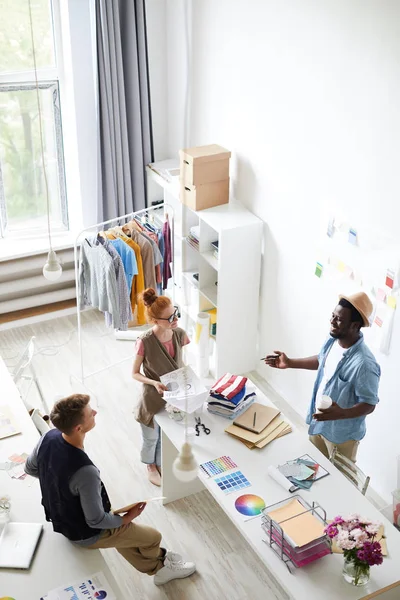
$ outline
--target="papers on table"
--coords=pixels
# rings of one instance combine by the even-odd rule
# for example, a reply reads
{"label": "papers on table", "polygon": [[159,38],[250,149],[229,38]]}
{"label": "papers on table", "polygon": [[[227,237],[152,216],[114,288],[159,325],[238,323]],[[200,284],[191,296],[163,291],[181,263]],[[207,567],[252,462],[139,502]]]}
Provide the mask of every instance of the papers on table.
{"label": "papers on table", "polygon": [[43,600],[116,600],[116,597],[103,572],[99,572],[83,580],[69,585],[63,586],[51,591],[45,596],[40,599]]}
{"label": "papers on table", "polygon": [[[250,449],[257,448],[263,448],[272,441],[292,431],[291,426],[280,417],[276,410],[271,408],[268,414],[268,418],[266,413],[263,415],[265,420],[264,423],[268,423],[259,434],[242,427],[232,424],[225,429],[225,432],[237,438]],[[253,420],[255,404],[254,404],[248,409],[251,413],[251,417]],[[247,424],[248,419],[244,418],[244,422]],[[241,418],[246,416],[247,411]]]}
{"label": "papers on table", "polygon": [[11,462],[0,463],[0,468],[6,471],[11,478],[18,479],[22,480],[28,477],[24,469],[26,460],[28,457],[28,453],[24,453],[20,454],[13,454],[7,459]]}
{"label": "papers on table", "polygon": [[305,545],[324,536],[324,523],[318,519],[310,512],[296,499],[292,499],[282,506],[272,511],[268,511],[268,516],[274,521],[279,524],[282,530],[289,540],[296,546],[300,547]]}
{"label": "papers on table", "polygon": [[279,472],[286,477],[289,482],[294,486],[294,490],[290,487],[290,491],[294,491],[299,489],[310,489],[314,482],[330,474],[329,472],[307,454],[300,457],[295,460],[289,461],[283,465],[278,466]]}
{"label": "papers on table", "polygon": [[190,366],[175,370],[160,377],[161,382],[167,387],[167,391],[163,395],[164,400],[175,407],[190,414],[202,406],[207,396],[207,391]]}
{"label": "papers on table", "polygon": [[21,433],[21,432],[16,423],[15,418],[12,412],[8,406],[0,406],[0,439],[2,439]]}

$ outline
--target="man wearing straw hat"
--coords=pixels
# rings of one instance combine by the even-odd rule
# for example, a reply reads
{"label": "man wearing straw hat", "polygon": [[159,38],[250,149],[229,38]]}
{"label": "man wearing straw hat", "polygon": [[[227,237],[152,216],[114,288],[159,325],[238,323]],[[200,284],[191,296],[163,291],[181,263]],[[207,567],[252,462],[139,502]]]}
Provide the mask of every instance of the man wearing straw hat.
{"label": "man wearing straw hat", "polygon": [[[365,344],[361,328],[368,327],[373,308],[372,304],[366,293],[359,292],[349,296],[339,296],[339,302],[332,314],[330,322],[330,336],[318,355],[299,359],[290,359],[282,352],[278,351],[266,357],[265,361],[269,366],[282,369],[291,368],[314,370],[318,371],[313,391],[311,402],[306,421],[309,425],[309,434],[311,442],[329,459],[335,446],[343,456],[355,462],[359,443],[366,433],[365,417],[373,412],[378,401],[378,391],[380,376],[380,368],[373,354]],[[323,396],[328,396],[333,403],[327,408],[321,408],[316,412]]]}

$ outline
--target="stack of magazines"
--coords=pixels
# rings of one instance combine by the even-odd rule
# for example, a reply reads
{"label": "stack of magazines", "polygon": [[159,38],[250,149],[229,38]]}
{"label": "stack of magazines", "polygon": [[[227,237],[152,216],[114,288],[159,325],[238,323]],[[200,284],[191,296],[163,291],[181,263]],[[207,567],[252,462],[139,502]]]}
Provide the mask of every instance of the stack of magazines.
{"label": "stack of magazines", "polygon": [[186,239],[189,245],[191,245],[194,249],[199,250],[199,242],[200,230],[199,226],[194,226],[190,228],[189,234]]}

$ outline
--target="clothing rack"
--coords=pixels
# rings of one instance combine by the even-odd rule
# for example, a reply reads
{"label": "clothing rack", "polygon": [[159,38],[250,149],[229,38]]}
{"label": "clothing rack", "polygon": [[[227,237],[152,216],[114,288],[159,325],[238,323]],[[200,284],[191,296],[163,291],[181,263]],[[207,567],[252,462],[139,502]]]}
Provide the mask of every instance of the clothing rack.
{"label": "clothing rack", "polygon": [[[81,241],[88,233],[94,230],[98,232],[104,229],[104,226],[115,224],[119,225],[138,216],[146,214],[158,217],[157,211],[164,209],[164,217],[169,219],[171,231],[171,258],[172,289],[173,303],[175,296],[174,257],[174,212],[173,207],[169,204],[162,202],[153,207],[147,208],[137,211],[89,226],[81,230],[76,237],[74,244],[75,280],[76,286],[77,308],[77,322],[80,368],[80,378],[73,376],[84,385],[86,379],[107,370],[112,367],[116,366],[129,359],[133,358],[133,356],[129,356],[114,363],[85,375],[84,364],[82,340],[82,335],[81,310],[79,304],[80,295],[79,272],[79,255],[78,251]],[[136,335],[131,338],[125,335],[119,339],[135,339]],[[163,225],[161,220],[160,225]]]}

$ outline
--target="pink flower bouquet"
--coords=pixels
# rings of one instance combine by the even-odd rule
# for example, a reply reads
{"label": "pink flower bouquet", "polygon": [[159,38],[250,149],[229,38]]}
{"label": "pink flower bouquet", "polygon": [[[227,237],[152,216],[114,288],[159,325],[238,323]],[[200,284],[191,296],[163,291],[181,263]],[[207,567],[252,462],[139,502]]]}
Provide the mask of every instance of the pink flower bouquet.
{"label": "pink flower bouquet", "polygon": [[353,564],[354,570],[354,585],[359,585],[359,580],[362,575],[369,574],[370,567],[376,565],[380,565],[383,561],[381,545],[376,538],[382,524],[364,518],[357,514],[353,514],[345,518],[338,516],[325,528],[325,532],[331,539],[335,539],[338,547],[343,550],[345,561]]}

